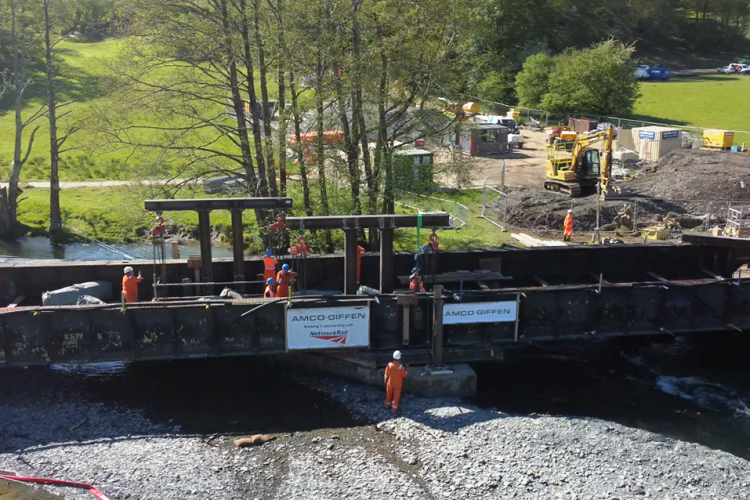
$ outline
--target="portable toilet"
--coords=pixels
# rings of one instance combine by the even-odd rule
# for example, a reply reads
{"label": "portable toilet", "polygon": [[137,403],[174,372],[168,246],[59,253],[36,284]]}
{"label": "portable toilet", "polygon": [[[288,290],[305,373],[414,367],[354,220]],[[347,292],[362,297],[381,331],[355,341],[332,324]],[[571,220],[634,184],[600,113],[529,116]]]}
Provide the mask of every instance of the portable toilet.
{"label": "portable toilet", "polygon": [[641,160],[656,162],[668,153],[673,150],[682,148],[682,135],[680,129],[657,126],[650,126],[648,127],[634,128],[632,133],[635,145],[635,151],[637,151]]}
{"label": "portable toilet", "polygon": [[394,151],[392,164],[393,168],[394,183],[401,189],[414,192],[421,192],[426,191],[432,188],[434,184],[434,153],[424,149],[417,148],[413,149],[399,149]]}
{"label": "portable toilet", "polygon": [[475,127],[459,132],[456,136],[456,145],[460,150],[473,156],[486,156],[503,154],[508,152],[508,128],[496,124],[486,123],[478,123]]}
{"label": "portable toilet", "polygon": [[730,149],[732,147],[734,139],[734,132],[730,131],[715,129],[708,129],[703,131],[703,149],[720,150]]}

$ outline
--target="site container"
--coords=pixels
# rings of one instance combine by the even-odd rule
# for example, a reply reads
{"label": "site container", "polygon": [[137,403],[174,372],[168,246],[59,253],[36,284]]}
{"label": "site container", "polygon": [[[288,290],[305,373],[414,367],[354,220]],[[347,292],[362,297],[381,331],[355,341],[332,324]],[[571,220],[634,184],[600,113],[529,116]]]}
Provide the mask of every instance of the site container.
{"label": "site container", "polygon": [[478,123],[474,128],[460,131],[455,137],[455,144],[458,149],[473,156],[485,156],[502,154],[508,152],[508,136],[509,132],[508,128],[496,124],[484,123]]}
{"label": "site container", "polygon": [[656,126],[633,128],[632,133],[634,144],[634,150],[638,152],[640,159],[646,161],[657,161],[668,153],[673,150],[682,148],[682,135],[680,129]]}
{"label": "site container", "polygon": [[394,183],[400,189],[413,192],[421,192],[429,190],[433,187],[434,158],[434,153],[424,149],[414,148],[416,149],[399,149],[394,152],[393,157],[393,165]]}
{"label": "site container", "polygon": [[579,118],[568,118],[568,125],[570,129],[580,134],[586,133],[590,131],[596,130],[598,126],[598,121],[589,119]]}

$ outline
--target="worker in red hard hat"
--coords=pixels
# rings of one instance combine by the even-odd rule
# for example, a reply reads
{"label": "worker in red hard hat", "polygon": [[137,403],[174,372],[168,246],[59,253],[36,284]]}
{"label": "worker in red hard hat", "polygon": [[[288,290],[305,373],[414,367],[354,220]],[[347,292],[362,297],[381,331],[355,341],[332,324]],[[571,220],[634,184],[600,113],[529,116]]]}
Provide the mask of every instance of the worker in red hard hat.
{"label": "worker in red hard hat", "polygon": [[563,241],[570,241],[573,233],[573,214],[572,210],[568,210],[566,216],[564,220],[564,226]]}
{"label": "worker in red hard hat", "polygon": [[293,272],[288,264],[283,264],[282,269],[277,275],[276,279],[277,285],[277,297],[289,297],[289,292],[291,280],[297,277],[297,273]]}
{"label": "worker in red hard hat", "polygon": [[361,262],[366,252],[364,248],[362,246],[358,245],[357,250],[357,283],[361,283]]}
{"label": "worker in red hard hat", "polygon": [[264,292],[264,298],[268,299],[277,297],[277,287],[276,282],[273,278],[269,278],[265,281],[267,285]]}
{"label": "worker in red hard hat", "polygon": [[277,259],[273,255],[271,249],[267,249],[265,253],[264,262],[264,280],[274,279],[276,275],[276,266],[278,263]]}
{"label": "worker in red hard hat", "polygon": [[403,385],[403,381],[406,377],[408,373],[408,368],[401,363],[401,352],[398,350],[393,353],[393,361],[388,364],[385,370],[384,379],[386,386],[386,396],[384,408],[388,409],[390,408],[392,413],[398,413],[401,393]]}
{"label": "worker in red hard hat", "polygon": [[122,300],[127,303],[133,303],[138,301],[138,284],[143,280],[140,272],[135,277],[133,268],[129,266],[124,268],[124,274],[122,282]]}

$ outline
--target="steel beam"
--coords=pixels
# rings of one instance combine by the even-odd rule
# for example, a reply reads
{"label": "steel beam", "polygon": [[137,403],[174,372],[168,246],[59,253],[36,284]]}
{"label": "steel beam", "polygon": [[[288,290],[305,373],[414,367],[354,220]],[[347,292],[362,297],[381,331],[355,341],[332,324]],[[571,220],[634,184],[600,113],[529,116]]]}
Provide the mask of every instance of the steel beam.
{"label": "steel beam", "polygon": [[156,211],[225,210],[268,209],[277,209],[292,208],[293,204],[292,198],[285,197],[275,198],[265,197],[263,198],[222,198],[200,199],[183,199],[149,200],[145,200],[145,209],[149,211]]}
{"label": "steel beam", "polygon": [[380,229],[380,292],[384,294],[392,293],[394,289],[394,257],[393,253],[394,233],[394,229]]}
{"label": "steel beam", "polygon": [[448,213],[440,212],[439,213],[398,215],[319,216],[313,217],[290,217],[286,219],[287,229],[294,230],[355,229],[384,228],[395,228],[418,227],[421,218],[421,227],[432,228],[439,228],[452,227],[451,218]]}
{"label": "steel beam", "polygon": [[[234,281],[244,281],[244,240],[243,233],[242,210],[233,210],[231,213],[232,228],[233,236],[233,261]],[[239,288],[244,292],[244,285],[240,285]]]}
{"label": "steel beam", "polygon": [[[202,282],[213,282],[212,261],[211,234],[210,233],[210,211],[206,210],[202,210],[198,212],[199,220],[199,230],[201,261],[201,270]],[[209,286],[203,286],[203,294],[211,295],[213,287]]]}
{"label": "steel beam", "polygon": [[345,231],[345,266],[344,293],[347,295],[355,295],[357,291],[357,249],[358,245],[357,240],[358,230],[354,229],[349,229]]}

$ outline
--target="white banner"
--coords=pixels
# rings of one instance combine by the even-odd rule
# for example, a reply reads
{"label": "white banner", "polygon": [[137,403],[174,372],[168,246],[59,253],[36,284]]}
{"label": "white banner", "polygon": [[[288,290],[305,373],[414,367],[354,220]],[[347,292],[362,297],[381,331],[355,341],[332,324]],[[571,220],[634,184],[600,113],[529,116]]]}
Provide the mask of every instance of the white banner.
{"label": "white banner", "polygon": [[354,306],[352,307],[318,308],[310,309],[288,309],[286,314],[287,350],[323,349],[357,347],[369,347],[369,306]]}
{"label": "white banner", "polygon": [[505,322],[512,322],[517,320],[517,301],[505,301],[503,302],[467,303],[453,304],[445,304],[443,312],[443,325],[456,324],[484,323]]}

